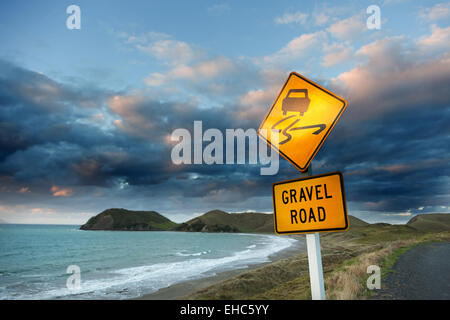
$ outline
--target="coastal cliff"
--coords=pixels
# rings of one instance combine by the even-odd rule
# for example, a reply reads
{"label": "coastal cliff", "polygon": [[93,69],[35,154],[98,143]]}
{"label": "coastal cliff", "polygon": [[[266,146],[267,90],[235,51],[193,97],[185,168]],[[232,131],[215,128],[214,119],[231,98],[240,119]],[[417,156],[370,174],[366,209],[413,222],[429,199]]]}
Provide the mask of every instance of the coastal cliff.
{"label": "coastal cliff", "polygon": [[[274,233],[274,227],[273,214],[251,212],[237,213],[230,213],[219,210],[213,210],[185,222],[179,224],[174,222],[155,211],[135,211],[115,208],[105,210],[99,214],[89,219],[85,224],[80,227],[81,230],[106,230],[129,231],[173,231],[196,232],[215,232],[238,233]],[[349,221],[350,227],[361,227],[369,225],[369,224],[353,216],[349,216]]]}
{"label": "coastal cliff", "polygon": [[85,224],[80,227],[81,230],[106,230],[129,231],[164,231],[171,230],[178,225],[155,211],[134,211],[118,208],[113,208],[105,210],[99,214],[89,219]]}
{"label": "coastal cliff", "polygon": [[197,232],[218,232],[241,233],[273,233],[273,215],[269,214],[248,212],[242,213],[229,213],[219,210],[212,210],[202,215],[180,224],[175,223],[162,215],[154,211],[134,211],[123,209],[114,208],[108,209],[89,219],[85,224],[80,227],[81,230],[106,230],[129,231],[174,231]]}

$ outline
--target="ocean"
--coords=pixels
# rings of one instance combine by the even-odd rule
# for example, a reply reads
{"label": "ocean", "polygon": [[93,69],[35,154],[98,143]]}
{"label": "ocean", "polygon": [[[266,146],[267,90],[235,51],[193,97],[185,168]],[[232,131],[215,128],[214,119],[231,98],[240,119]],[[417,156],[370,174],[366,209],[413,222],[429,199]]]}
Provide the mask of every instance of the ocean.
{"label": "ocean", "polygon": [[[283,236],[252,234],[217,233],[161,232],[91,231],[78,230],[79,226],[57,225],[19,225],[5,224],[0,226],[0,299],[125,299],[136,298],[180,282],[212,276],[221,271],[246,268],[250,265],[269,261],[270,256],[293,245],[297,240]],[[73,271],[67,272],[69,265],[79,269],[80,287],[69,289],[66,284]]]}

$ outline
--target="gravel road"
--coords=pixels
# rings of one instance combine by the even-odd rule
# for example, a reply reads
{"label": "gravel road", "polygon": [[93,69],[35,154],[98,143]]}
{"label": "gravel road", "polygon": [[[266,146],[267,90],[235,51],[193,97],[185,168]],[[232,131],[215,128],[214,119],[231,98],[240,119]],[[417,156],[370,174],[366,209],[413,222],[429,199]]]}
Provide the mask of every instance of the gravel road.
{"label": "gravel road", "polygon": [[450,242],[434,243],[421,245],[413,248],[399,258],[394,267],[394,272],[389,274],[386,278],[381,280],[381,288],[374,296],[375,299],[388,299],[413,300],[422,299],[426,300],[431,299],[439,299],[450,300]]}

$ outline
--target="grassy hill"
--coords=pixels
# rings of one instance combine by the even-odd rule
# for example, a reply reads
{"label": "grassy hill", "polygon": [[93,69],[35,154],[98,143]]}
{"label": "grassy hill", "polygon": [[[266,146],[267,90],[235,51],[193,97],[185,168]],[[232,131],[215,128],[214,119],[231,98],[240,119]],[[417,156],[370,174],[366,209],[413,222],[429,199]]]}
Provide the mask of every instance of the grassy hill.
{"label": "grassy hill", "polygon": [[[134,211],[114,208],[106,210],[90,219],[79,229],[86,230],[116,230],[139,231],[175,231],[198,232],[225,232],[258,233],[274,233],[273,214],[255,213],[248,212],[242,213],[229,213],[219,210],[212,210],[200,216],[180,224],[174,222],[154,211]],[[415,216],[406,225],[393,225],[385,223],[370,224],[356,217],[349,215],[350,232],[343,232],[326,234],[326,236],[338,240],[344,240],[348,238],[361,238],[363,242],[382,241],[387,241],[391,239],[406,239],[418,233],[437,232],[450,230],[450,214],[425,214]]]}
{"label": "grassy hill", "polygon": [[450,230],[450,214],[441,214],[437,213],[435,214],[424,214],[418,215],[412,218],[406,225],[416,230],[423,232],[437,232]]}
{"label": "grassy hill", "polygon": [[352,216],[349,216],[350,230],[351,231],[342,233],[342,232],[326,234],[327,238],[335,238],[336,240],[357,239],[362,242],[367,243],[398,240],[414,238],[427,233],[450,231],[450,214],[422,214],[411,218],[410,221],[405,224],[399,224],[377,223],[370,224]]}
{"label": "grassy hill", "polygon": [[274,233],[273,218],[273,214],[255,213],[229,213],[219,210],[212,210],[200,216],[190,220],[177,226],[174,230],[181,231],[208,232],[231,232],[254,233]]}
{"label": "grassy hill", "polygon": [[80,229],[85,230],[109,230],[132,231],[160,231],[171,230],[178,225],[165,217],[154,211],[132,211],[124,209],[112,208],[114,209],[108,209],[89,219],[87,223],[81,226]]}
{"label": "grassy hill", "polygon": [[220,210],[213,210],[193,219],[181,224],[175,223],[165,217],[154,211],[135,211],[113,208],[115,209],[108,209],[97,215],[89,219],[87,223],[81,226],[80,229],[85,230],[111,230],[134,231],[176,231],[199,232],[231,232],[254,233],[273,233],[273,215],[260,213],[235,213],[231,214]]}
{"label": "grassy hill", "polygon": [[362,227],[367,226],[370,224],[360,219],[350,215],[348,216],[349,222],[350,227]]}
{"label": "grassy hill", "polygon": [[[274,233],[274,227],[273,214],[255,213],[229,213],[219,210],[215,210],[207,212],[203,215],[190,220],[177,226],[176,231],[214,232],[232,232],[255,233]],[[358,227],[364,227],[369,226],[369,223],[353,216],[349,216],[349,223],[351,228]]]}

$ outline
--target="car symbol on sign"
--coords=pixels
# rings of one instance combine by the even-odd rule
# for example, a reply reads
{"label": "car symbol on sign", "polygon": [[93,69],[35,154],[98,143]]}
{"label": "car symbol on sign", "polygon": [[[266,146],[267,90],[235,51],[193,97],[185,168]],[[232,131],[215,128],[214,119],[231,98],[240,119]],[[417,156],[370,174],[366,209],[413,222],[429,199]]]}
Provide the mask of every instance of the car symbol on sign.
{"label": "car symbol on sign", "polygon": [[[283,100],[282,103],[282,107],[283,115],[286,115],[287,112],[299,112],[301,117],[308,109],[309,105],[311,101],[308,96],[308,89],[291,89]],[[298,94],[302,94],[303,96],[298,97]]]}

